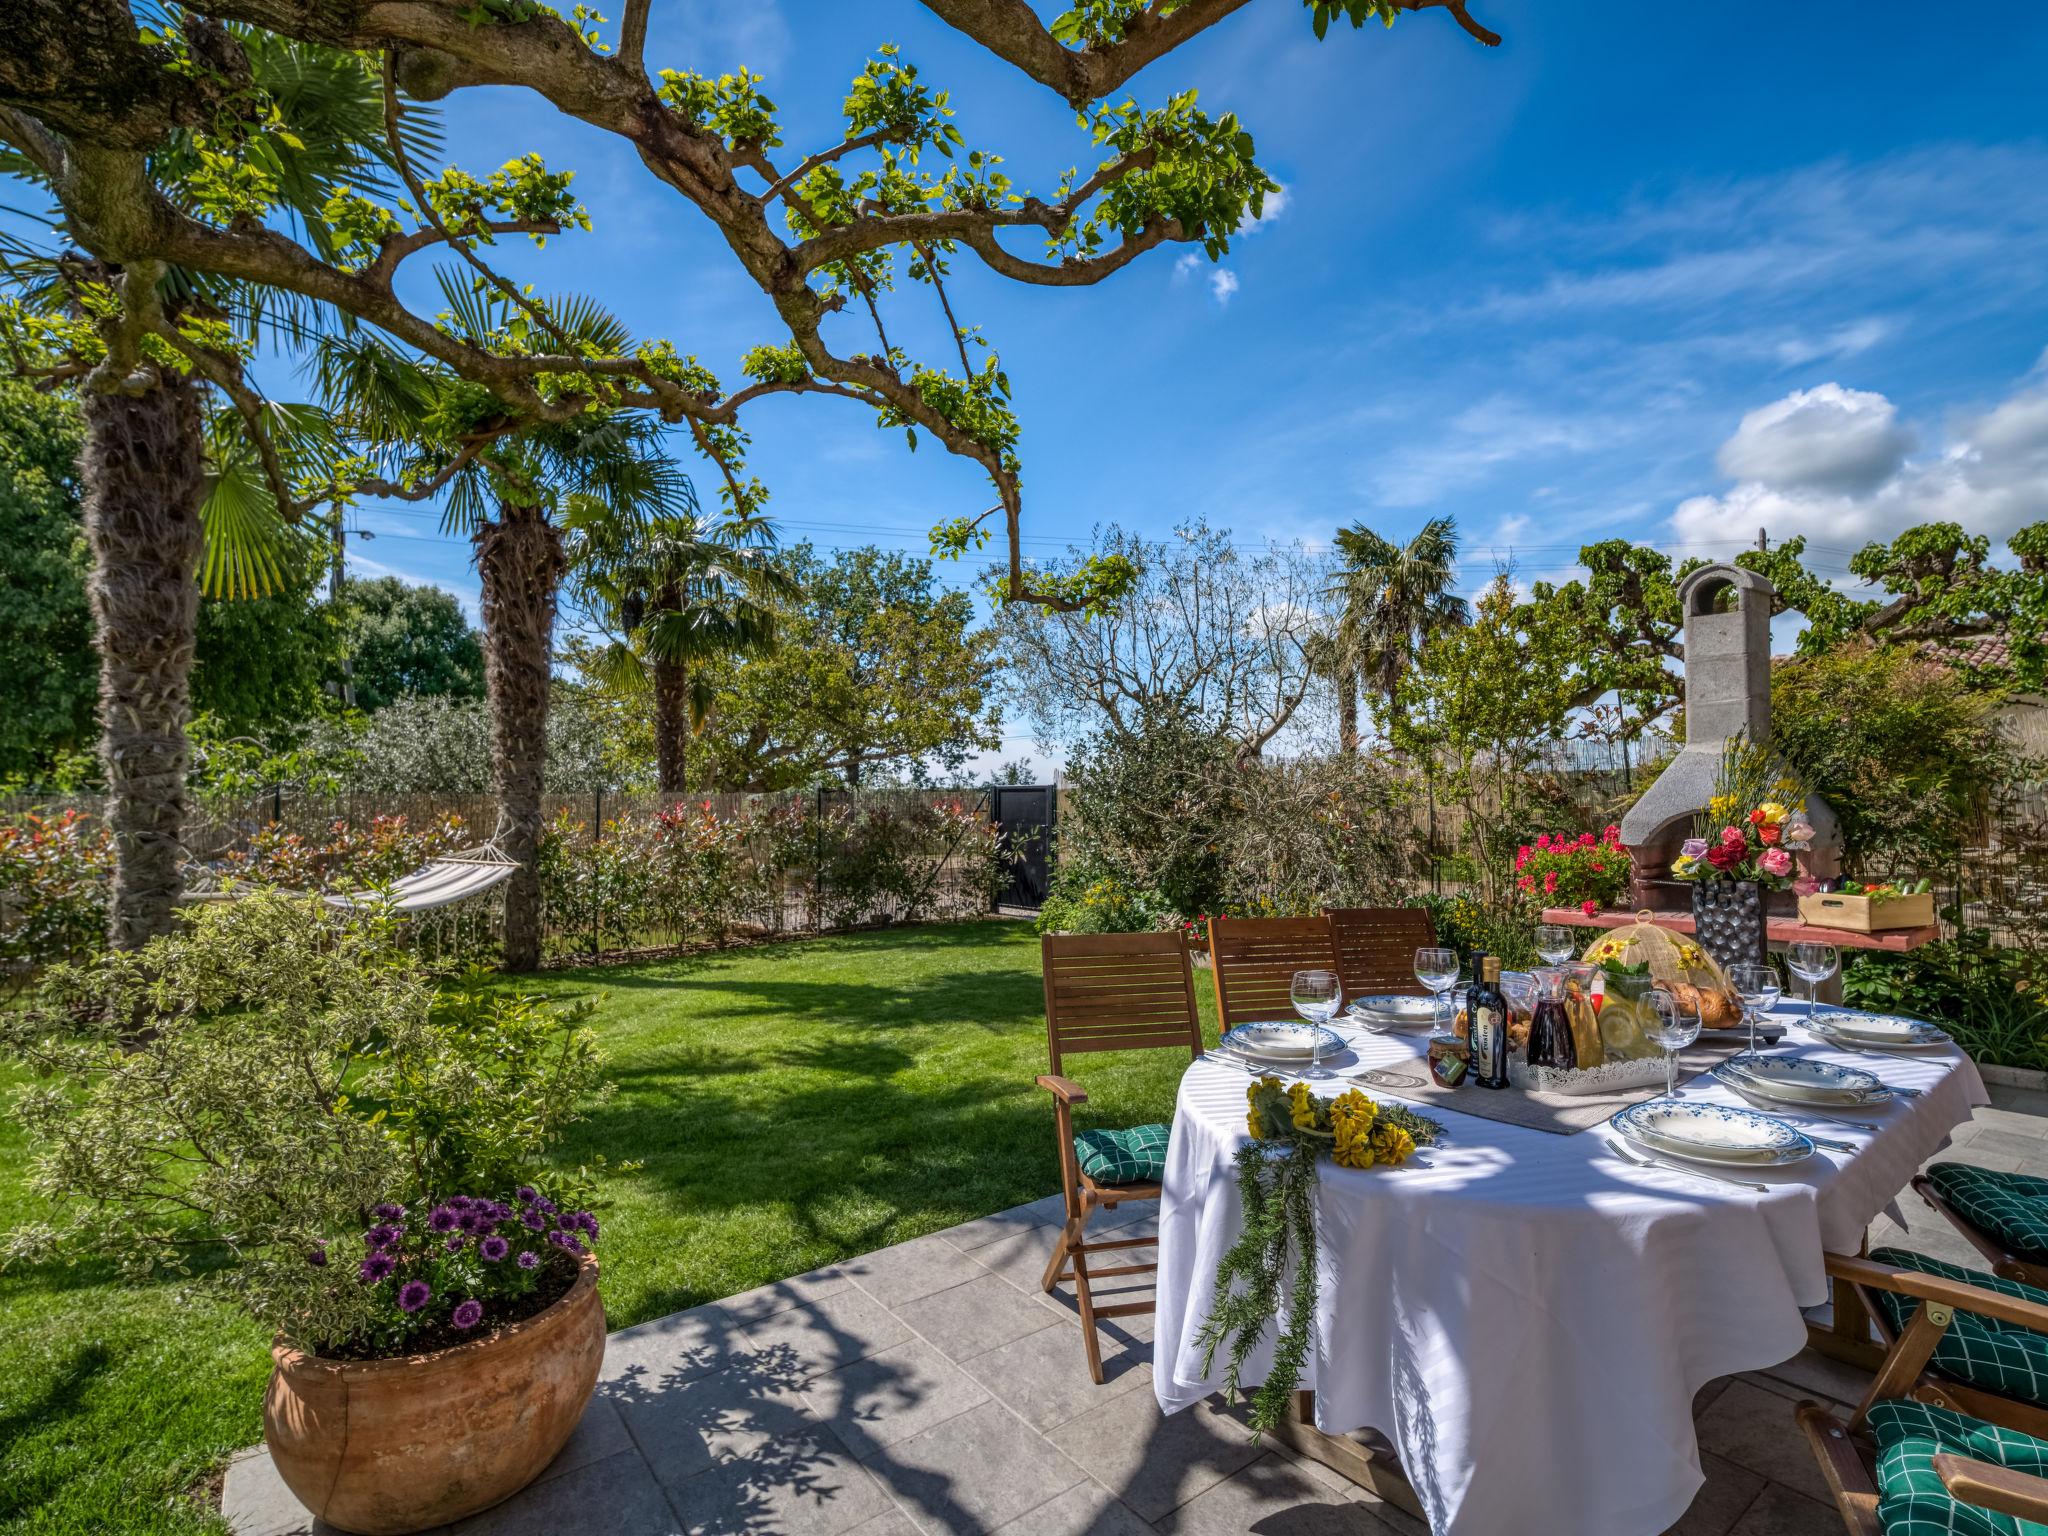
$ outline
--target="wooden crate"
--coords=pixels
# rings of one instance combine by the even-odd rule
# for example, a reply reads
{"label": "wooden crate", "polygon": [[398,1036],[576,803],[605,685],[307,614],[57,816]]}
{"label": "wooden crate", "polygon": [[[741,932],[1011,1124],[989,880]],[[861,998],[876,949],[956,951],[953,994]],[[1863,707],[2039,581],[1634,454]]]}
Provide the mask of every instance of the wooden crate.
{"label": "wooden crate", "polygon": [[1858,893],[1834,892],[1802,896],[1799,901],[1800,920],[1810,925],[1867,934],[1881,931],[1925,927],[1935,923],[1935,910],[1933,893],[1875,898]]}

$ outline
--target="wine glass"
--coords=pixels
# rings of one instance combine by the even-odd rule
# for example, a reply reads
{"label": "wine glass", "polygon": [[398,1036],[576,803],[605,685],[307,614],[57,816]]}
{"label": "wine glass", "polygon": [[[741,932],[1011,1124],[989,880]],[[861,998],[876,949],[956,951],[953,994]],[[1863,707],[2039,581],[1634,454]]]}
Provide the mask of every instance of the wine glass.
{"label": "wine glass", "polygon": [[1815,1012],[1817,985],[1833,974],[1839,963],[1839,954],[1835,945],[1818,942],[1797,942],[1788,947],[1788,964],[1793,973],[1806,983],[1808,1007],[1807,1020],[1810,1029]]}
{"label": "wine glass", "polygon": [[1767,1012],[1778,1000],[1782,991],[1781,981],[1775,968],[1768,964],[1746,964],[1733,967],[1729,977],[1744,1007],[1749,1031],[1749,1054],[1757,1054],[1757,1016],[1759,1012]]}
{"label": "wine glass", "polygon": [[1541,924],[1535,930],[1536,950],[1548,965],[1561,965],[1574,958],[1577,947],[1577,931],[1570,926],[1555,924]]}
{"label": "wine glass", "polygon": [[1653,1042],[1663,1047],[1666,1056],[1667,1078],[1666,1096],[1675,1098],[1677,1053],[1698,1038],[1702,1023],[1698,1007],[1686,1008],[1672,992],[1660,988],[1649,991],[1642,1000],[1650,1013],[1645,1032]]}
{"label": "wine glass", "polygon": [[1433,1030],[1443,1032],[1442,1014],[1445,994],[1456,985],[1459,972],[1459,958],[1456,950],[1445,947],[1417,948],[1414,960],[1414,971],[1419,982],[1433,994]]}
{"label": "wine glass", "polygon": [[[1340,980],[1334,972],[1321,969],[1306,969],[1293,972],[1290,988],[1290,1001],[1297,1014],[1312,1025],[1323,1027],[1337,1013],[1341,1000]],[[1320,1065],[1323,1038],[1319,1035],[1311,1056],[1309,1077],[1320,1078],[1329,1075]]]}

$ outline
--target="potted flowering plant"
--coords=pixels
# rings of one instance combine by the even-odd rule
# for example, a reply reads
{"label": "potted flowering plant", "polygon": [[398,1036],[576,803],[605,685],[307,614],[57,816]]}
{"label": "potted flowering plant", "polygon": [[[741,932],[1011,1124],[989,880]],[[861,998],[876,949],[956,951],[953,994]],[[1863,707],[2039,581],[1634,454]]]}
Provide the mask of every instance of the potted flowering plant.
{"label": "potted flowering plant", "polygon": [[1587,917],[1616,902],[1629,885],[1632,865],[1629,853],[1621,842],[1619,825],[1608,824],[1597,838],[1589,831],[1578,835],[1541,833],[1532,844],[1519,846],[1515,860],[1516,884],[1524,899],[1538,907],[1578,906]]}
{"label": "potted flowering plant", "polygon": [[1715,791],[1670,868],[1674,877],[1691,883],[1696,930],[1701,943],[1724,967],[1765,962],[1768,955],[1765,891],[1792,889],[1798,878],[1796,855],[1813,842],[1815,830],[1804,814],[1804,796],[1794,781],[1774,771],[1765,752],[1737,736],[1725,746]]}
{"label": "potted flowering plant", "polygon": [[139,950],[51,971],[34,1006],[0,1011],[0,1041],[41,1079],[17,1100],[18,1118],[35,1144],[30,1183],[55,1214],[0,1237],[0,1261],[104,1253],[137,1278],[167,1272],[223,1289],[276,1334],[264,1432],[284,1482],[329,1527],[380,1536],[435,1527],[498,1503],[540,1474],[574,1429],[594,1388],[606,1331],[596,1288],[594,1172],[552,1170],[544,1155],[566,1126],[607,1092],[583,1009],[562,1009],[498,989],[480,972],[445,985],[405,952],[386,920],[340,917],[316,898],[263,893],[194,910],[179,931]]}

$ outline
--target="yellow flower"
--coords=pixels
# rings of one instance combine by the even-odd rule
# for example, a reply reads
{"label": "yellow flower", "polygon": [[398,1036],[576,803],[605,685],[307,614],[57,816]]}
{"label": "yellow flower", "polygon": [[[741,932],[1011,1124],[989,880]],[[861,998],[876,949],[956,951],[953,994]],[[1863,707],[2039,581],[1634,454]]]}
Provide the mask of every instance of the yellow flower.
{"label": "yellow flower", "polygon": [[1297,1129],[1313,1129],[1316,1123],[1316,1108],[1312,1094],[1306,1083],[1297,1082],[1288,1091],[1287,1095],[1292,1123]]}
{"label": "yellow flower", "polygon": [[1247,1126],[1249,1134],[1255,1139],[1264,1139],[1264,1130],[1262,1120],[1258,1111],[1255,1107],[1247,1116]]}
{"label": "yellow flower", "polygon": [[1789,814],[1785,805],[1776,801],[1766,801],[1759,807],[1767,824],[1782,824]]}
{"label": "yellow flower", "polygon": [[1716,794],[1709,799],[1709,811],[1714,820],[1725,822],[1732,817],[1737,809],[1734,796],[1727,794]]}
{"label": "yellow flower", "polygon": [[1373,1151],[1379,1161],[1392,1166],[1398,1166],[1406,1161],[1414,1152],[1414,1143],[1408,1132],[1389,1122],[1377,1125],[1372,1134]]}

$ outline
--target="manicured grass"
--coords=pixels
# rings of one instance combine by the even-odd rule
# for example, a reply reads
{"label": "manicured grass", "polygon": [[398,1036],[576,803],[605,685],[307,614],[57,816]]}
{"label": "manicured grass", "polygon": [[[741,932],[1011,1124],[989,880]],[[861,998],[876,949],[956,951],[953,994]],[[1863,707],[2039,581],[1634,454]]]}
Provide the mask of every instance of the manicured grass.
{"label": "manicured grass", "polygon": [[[1031,1200],[1058,1187],[1050,1101],[1032,1079],[1047,1068],[1037,940],[1026,924],[994,922],[915,928],[702,955],[652,965],[552,973],[531,984],[555,997],[602,996],[595,1022],[619,1090],[563,1146],[563,1162],[638,1160],[641,1171],[611,1179],[601,1252],[609,1320],[620,1327]],[[0,1531],[41,1536],[217,1530],[188,1494],[234,1448],[255,1442],[268,1355],[260,1331],[228,1310],[162,1286],[132,1289],[103,1272],[56,1269],[0,1276]],[[1091,1092],[1084,1125],[1169,1119],[1181,1063],[1158,1053],[1093,1057],[1068,1066]],[[22,1146],[12,1124],[0,1119],[0,1222],[30,1214],[21,1183]]]}

